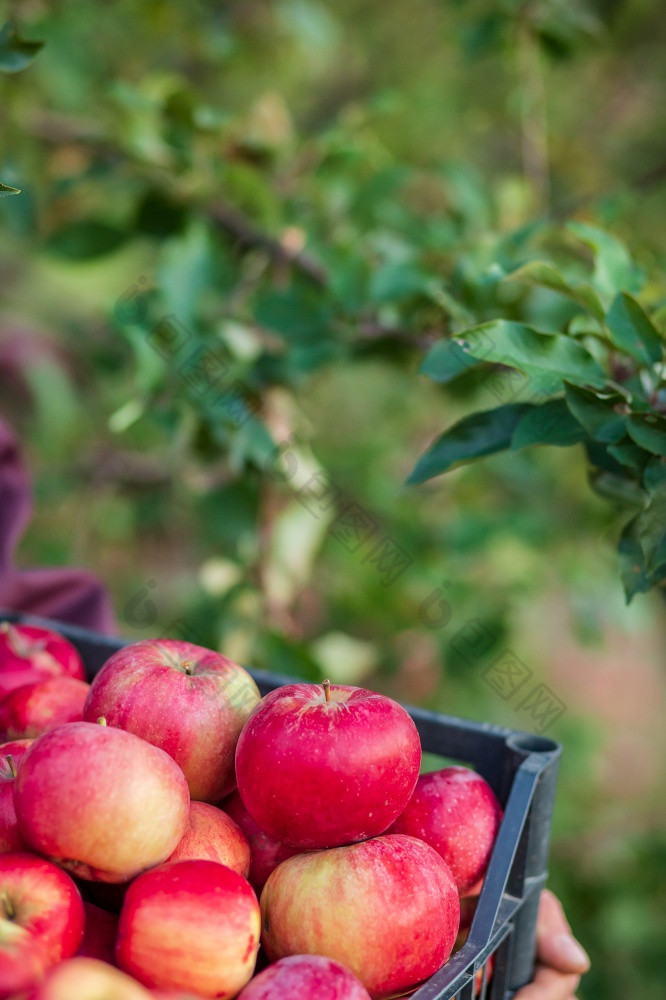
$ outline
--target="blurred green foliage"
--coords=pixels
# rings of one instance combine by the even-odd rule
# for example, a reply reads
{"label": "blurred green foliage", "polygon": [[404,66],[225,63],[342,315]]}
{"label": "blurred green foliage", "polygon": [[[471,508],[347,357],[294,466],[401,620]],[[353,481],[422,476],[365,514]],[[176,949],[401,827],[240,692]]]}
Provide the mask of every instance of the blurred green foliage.
{"label": "blurred green foliage", "polygon": [[[0,328],[2,409],[22,435],[36,483],[36,516],[20,551],[23,563],[80,563],[96,569],[112,590],[122,631],[135,638],[170,631],[278,672],[376,686],[408,701],[526,729],[543,728],[566,744],[553,850],[553,881],[594,961],[580,998],[662,997],[665,971],[658,958],[664,927],[659,742],[639,758],[636,795],[616,768],[658,724],[614,717],[605,697],[614,644],[657,671],[664,608],[654,595],[625,607],[614,548],[619,537],[626,592],[647,591],[664,569],[662,380],[665,286],[664,20],[654,0],[455,1],[233,0],[224,4],[114,1],[103,5],[20,0],[1,9],[11,23],[0,36],[0,188],[22,189],[1,201],[0,271],[6,316]],[[539,718],[522,695],[503,699],[492,685],[494,665],[518,658],[531,692],[544,683],[553,696],[551,714]],[[443,430],[417,480],[486,455],[418,488],[404,485],[418,457]],[[591,659],[609,666],[595,690],[586,679]],[[659,704],[646,694],[646,717]]]}

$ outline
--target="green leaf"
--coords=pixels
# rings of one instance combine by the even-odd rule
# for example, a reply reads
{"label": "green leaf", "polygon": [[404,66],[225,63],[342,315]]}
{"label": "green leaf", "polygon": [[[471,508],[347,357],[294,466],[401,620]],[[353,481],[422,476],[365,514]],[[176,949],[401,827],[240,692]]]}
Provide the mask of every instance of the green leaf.
{"label": "green leaf", "polygon": [[636,523],[636,531],[645,560],[646,568],[650,573],[654,573],[666,566],[666,484],[661,484],[650,496],[649,502],[645,509],[638,517]]}
{"label": "green leaf", "polygon": [[628,603],[638,593],[644,593],[649,591],[653,584],[648,573],[641,544],[637,536],[637,518],[633,518],[624,529],[618,547],[620,571]]}
{"label": "green leaf", "polygon": [[593,473],[590,480],[593,488],[598,494],[623,506],[643,508],[646,500],[646,495],[634,478],[629,476],[624,469],[618,462],[619,474],[606,471]]}
{"label": "green leaf", "polygon": [[651,493],[662,484],[666,484],[666,460],[659,458],[652,458],[646,466],[643,475],[643,486]]}
{"label": "green leaf", "polygon": [[407,480],[407,484],[418,484],[444,472],[457,463],[467,462],[483,456],[509,448],[515,428],[530,405],[526,403],[511,403],[494,409],[473,414],[460,420],[441,435],[421,457]]}
{"label": "green leaf", "polygon": [[19,72],[29,65],[45,43],[41,41],[30,41],[23,38],[13,23],[7,21],[0,30],[0,71],[11,73]]}
{"label": "green leaf", "polygon": [[98,258],[114,251],[125,241],[127,234],[122,230],[103,221],[91,219],[77,221],[67,225],[49,237],[46,243],[46,250],[55,256],[74,261],[81,261]]}
{"label": "green leaf", "polygon": [[449,383],[463,373],[473,368],[478,368],[483,362],[471,357],[456,340],[448,338],[437,342],[429,349],[419,369],[420,373],[428,376],[435,381],[442,383]]}
{"label": "green leaf", "polygon": [[607,377],[588,351],[578,342],[562,334],[540,332],[521,323],[499,319],[485,323],[463,332],[457,341],[465,351],[475,358],[502,364],[522,371],[530,380],[530,387],[534,392],[551,394],[559,389],[559,382],[566,380],[578,385],[589,385],[599,388],[605,387]]}
{"label": "green leaf", "polygon": [[589,284],[572,285],[555,266],[543,261],[532,261],[509,273],[504,280],[522,283],[528,285],[547,288],[560,293],[571,299],[600,319],[604,318],[604,309],[597,293]]}
{"label": "green leaf", "polygon": [[587,433],[570,412],[564,399],[552,399],[540,405],[530,406],[519,421],[512,436],[511,447],[515,450],[537,444],[547,444],[559,446],[566,446],[581,442],[587,438]]}
{"label": "green leaf", "polygon": [[395,263],[391,262],[384,265],[375,271],[370,283],[370,296],[373,301],[379,303],[402,300],[424,293],[429,286],[429,276],[408,263]]}
{"label": "green leaf", "polygon": [[0,181],[0,197],[4,197],[12,195],[20,194],[20,189],[15,188],[4,184]]}
{"label": "green leaf", "polygon": [[584,427],[590,437],[597,441],[605,443],[614,443],[620,441],[626,434],[627,417],[622,413],[618,413],[615,408],[623,402],[619,396],[615,395],[603,396],[572,385],[565,384],[565,395],[566,405],[580,425]]}
{"label": "green leaf", "polygon": [[621,290],[633,292],[638,291],[642,284],[642,276],[623,243],[603,230],[586,223],[572,221],[567,224],[567,228],[582,242],[591,248],[594,254],[594,262],[593,285],[602,296],[613,297]]}
{"label": "green leaf", "polygon": [[663,344],[658,332],[640,305],[632,296],[622,292],[616,296],[606,317],[606,322],[615,346],[642,364],[652,365],[662,360]]}
{"label": "green leaf", "polygon": [[642,448],[659,456],[666,456],[666,419],[655,414],[648,414],[644,416],[631,415],[627,422],[627,432],[634,442]]}
{"label": "green leaf", "polygon": [[628,439],[619,443],[608,445],[608,451],[619,463],[637,473],[642,473],[649,459],[649,455]]}
{"label": "green leaf", "polygon": [[327,311],[323,308],[319,299],[302,289],[295,287],[284,291],[265,291],[258,296],[255,305],[255,319],[261,326],[279,333],[289,342],[295,344],[306,344],[314,342],[330,333],[330,321]]}

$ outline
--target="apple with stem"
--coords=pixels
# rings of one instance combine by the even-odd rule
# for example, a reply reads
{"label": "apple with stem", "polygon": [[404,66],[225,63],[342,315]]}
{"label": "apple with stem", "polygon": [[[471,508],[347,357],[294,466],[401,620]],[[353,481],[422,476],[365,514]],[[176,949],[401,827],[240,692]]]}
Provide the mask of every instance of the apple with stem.
{"label": "apple with stem", "polygon": [[56,727],[35,740],[22,759],[15,782],[14,800],[20,833],[32,849],[54,859],[78,877],[105,882],[125,882],[146,869],[161,863],[169,856],[187,829],[189,814],[189,791],[182,771],[167,753],[124,730],[109,727],[101,723],[75,722]]}
{"label": "apple with stem", "polygon": [[464,766],[452,766],[421,775],[411,800],[391,828],[390,832],[410,835],[423,840],[436,850],[448,864],[456,881],[460,895],[466,895],[485,874],[502,816],[502,809],[491,787],[480,774]]}
{"label": "apple with stem", "polygon": [[166,863],[137,877],[128,888],[120,916],[116,949],[116,964],[147,986],[161,989],[190,990],[204,997],[230,998],[235,996],[250,979],[254,969],[259,945],[260,911],[256,896],[246,879],[227,867],[211,861],[196,860]]}
{"label": "apple with stem", "polygon": [[261,895],[262,943],[270,961],[298,954],[319,954],[340,962],[357,977],[374,1000],[405,993],[433,974],[450,956],[457,934],[460,914],[459,897],[449,868],[433,848],[413,837],[386,835],[355,844],[295,856],[283,862],[269,877]]}
{"label": "apple with stem", "polygon": [[33,740],[18,740],[6,743],[0,746],[0,854],[15,851],[23,851],[29,849],[18,829],[14,801],[14,781],[16,777],[18,763],[31,744]]}
{"label": "apple with stem", "polygon": [[240,731],[260,697],[256,684],[244,668],[221,654],[185,641],[166,639],[156,639],[137,642],[124,647],[111,656],[93,680],[83,717],[90,722],[104,715],[108,724],[131,732],[165,751],[178,763],[186,777],[192,799],[217,803],[235,787],[234,752]]}
{"label": "apple with stem", "polygon": [[272,691],[260,703],[244,727],[236,748],[236,772],[239,793],[249,813],[266,833],[290,846],[307,849],[334,847],[373,837],[384,832],[404,809],[416,785],[421,759],[421,746],[416,726],[406,710],[391,698],[356,687],[330,684],[327,680],[322,684],[289,684]]}
{"label": "apple with stem", "polygon": [[83,938],[85,917],[82,899],[76,885],[67,873],[50,861],[29,853],[13,852],[0,856],[0,924],[4,927],[3,935],[8,936],[11,928],[21,928],[37,941],[48,964],[54,964],[75,954]]}

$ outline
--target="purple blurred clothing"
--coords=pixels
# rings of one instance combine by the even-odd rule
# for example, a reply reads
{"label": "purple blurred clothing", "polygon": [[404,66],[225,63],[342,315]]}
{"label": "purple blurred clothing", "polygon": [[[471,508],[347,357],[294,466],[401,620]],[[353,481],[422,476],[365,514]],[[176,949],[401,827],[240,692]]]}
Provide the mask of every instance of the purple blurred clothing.
{"label": "purple blurred clothing", "polygon": [[33,504],[30,481],[20,456],[17,442],[8,425],[0,419],[0,608],[51,618],[110,634],[117,632],[109,598],[104,585],[90,572],[82,569],[64,568],[17,569],[14,564],[14,555],[17,544],[31,516]]}

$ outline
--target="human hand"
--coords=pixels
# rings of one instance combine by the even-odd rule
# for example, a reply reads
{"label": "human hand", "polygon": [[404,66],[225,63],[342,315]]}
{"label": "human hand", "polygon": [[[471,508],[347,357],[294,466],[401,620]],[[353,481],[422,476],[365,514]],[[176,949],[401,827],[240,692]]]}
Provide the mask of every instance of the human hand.
{"label": "human hand", "polygon": [[575,992],[582,976],[589,968],[589,958],[572,934],[560,901],[550,890],[544,889],[541,894],[537,922],[537,963],[533,980],[515,994],[514,1000],[575,1000]]}

